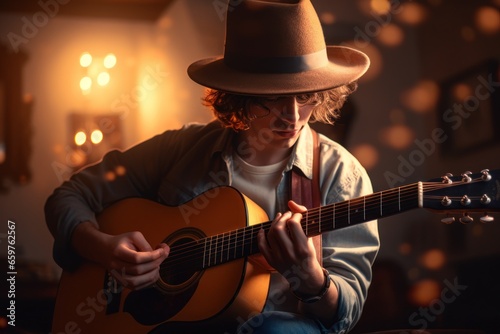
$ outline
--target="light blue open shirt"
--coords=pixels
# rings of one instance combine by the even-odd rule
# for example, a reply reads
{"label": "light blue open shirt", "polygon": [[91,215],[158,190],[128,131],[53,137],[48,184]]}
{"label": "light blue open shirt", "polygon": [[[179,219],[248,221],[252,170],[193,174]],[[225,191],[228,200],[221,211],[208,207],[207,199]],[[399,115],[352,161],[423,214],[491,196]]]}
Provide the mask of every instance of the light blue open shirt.
{"label": "light blue open shirt", "polygon": [[[250,146],[233,147],[234,131],[221,127],[217,121],[206,125],[192,124],[179,129],[167,131],[123,152],[113,151],[107,154],[100,163],[86,168],[56,189],[46,202],[45,211],[47,224],[54,237],[54,259],[64,269],[75,268],[82,260],[70,246],[71,235],[77,225],[85,221],[96,222],[95,215],[116,201],[132,197],[144,197],[172,206],[177,206],[218,185],[231,185],[232,155],[234,148],[252,154]],[[371,268],[379,248],[379,240],[376,220],[323,234],[323,266],[328,270],[339,291],[339,305],[337,314],[331,317],[336,320],[330,331],[343,334],[351,329],[359,319],[371,279]],[[321,204],[326,205],[370,194],[372,190],[371,182],[365,170],[353,156],[340,145],[324,136],[320,136],[320,174]],[[294,166],[302,171],[306,177],[312,178],[313,143],[310,127],[306,126],[295,146],[277,189],[276,206],[279,212],[288,211],[287,202],[289,198],[290,171]],[[273,277],[265,310],[278,310],[291,311],[298,304],[280,277]],[[115,180],[103,181],[105,173],[115,173]],[[266,137],[263,132],[261,137],[253,138],[260,144],[265,145]],[[272,218],[276,213],[268,213]]]}

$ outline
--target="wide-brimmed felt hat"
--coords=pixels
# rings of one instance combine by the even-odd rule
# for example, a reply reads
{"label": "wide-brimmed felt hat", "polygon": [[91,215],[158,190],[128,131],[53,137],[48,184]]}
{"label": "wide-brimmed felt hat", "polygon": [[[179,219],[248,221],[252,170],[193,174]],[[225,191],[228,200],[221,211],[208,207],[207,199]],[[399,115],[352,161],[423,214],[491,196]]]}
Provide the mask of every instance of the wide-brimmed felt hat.
{"label": "wide-brimmed felt hat", "polygon": [[188,67],[188,74],[192,80],[206,87],[232,93],[248,95],[286,95],[306,93],[328,90],[355,81],[365,73],[370,63],[369,59],[363,52],[344,46],[326,46],[322,28],[317,14],[310,0],[242,0],[227,9],[224,55],[197,61]]}

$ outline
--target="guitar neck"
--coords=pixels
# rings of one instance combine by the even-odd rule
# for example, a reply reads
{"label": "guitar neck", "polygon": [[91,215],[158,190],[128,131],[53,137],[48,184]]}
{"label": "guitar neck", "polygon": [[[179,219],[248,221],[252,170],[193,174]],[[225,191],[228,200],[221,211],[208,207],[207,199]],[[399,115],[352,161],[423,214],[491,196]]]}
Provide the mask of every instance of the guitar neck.
{"label": "guitar neck", "polygon": [[[349,200],[311,209],[303,213],[301,224],[305,234],[309,237],[392,215],[417,208],[422,206],[422,185],[421,182],[388,190]],[[196,246],[191,245],[190,253],[196,253],[199,258],[196,262],[200,270],[258,253],[259,251],[257,240],[258,233],[262,228],[267,233],[270,228],[272,221],[262,223],[231,231],[203,238],[196,241]],[[172,250],[168,258],[172,260],[181,255]]]}

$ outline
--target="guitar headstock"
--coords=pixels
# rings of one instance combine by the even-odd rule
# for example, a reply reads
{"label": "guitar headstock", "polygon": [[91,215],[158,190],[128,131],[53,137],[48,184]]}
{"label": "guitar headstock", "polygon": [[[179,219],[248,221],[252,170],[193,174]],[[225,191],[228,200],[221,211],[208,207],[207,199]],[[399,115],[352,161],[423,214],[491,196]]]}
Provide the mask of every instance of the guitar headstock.
{"label": "guitar headstock", "polygon": [[423,193],[422,204],[424,208],[440,211],[449,215],[441,220],[444,223],[453,223],[455,218],[449,214],[461,214],[460,222],[465,223],[469,223],[474,220],[468,213],[479,212],[484,214],[480,219],[484,224],[495,220],[488,213],[500,211],[500,170],[490,171],[486,169],[478,173],[465,172],[459,176],[455,176],[447,174],[438,179],[433,179],[426,182],[422,182],[422,189]]}

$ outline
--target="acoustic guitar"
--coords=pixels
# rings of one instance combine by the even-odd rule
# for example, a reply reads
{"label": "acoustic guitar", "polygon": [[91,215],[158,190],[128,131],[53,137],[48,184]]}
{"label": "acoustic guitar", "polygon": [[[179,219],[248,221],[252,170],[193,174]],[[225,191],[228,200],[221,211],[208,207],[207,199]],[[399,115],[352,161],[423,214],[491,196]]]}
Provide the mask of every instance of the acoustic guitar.
{"label": "acoustic guitar", "polygon": [[[133,198],[120,201],[106,209],[97,217],[102,231],[113,235],[140,230],[151,245],[167,242],[171,250],[168,257],[161,265],[160,278],[153,287],[140,290],[130,290],[116,279],[121,273],[110,273],[93,263],[84,263],[74,272],[63,271],[60,282],[53,321],[53,334],[68,333],[171,333],[206,332],[210,328],[219,333],[229,332],[250,317],[262,311],[268,294],[270,271],[251,260],[258,253],[257,234],[260,229],[269,230],[271,223],[263,210],[233,187],[215,187],[178,207],[169,207],[144,199]],[[301,223],[306,236],[312,236],[419,208],[444,212],[448,216],[441,220],[449,224],[456,219],[449,214],[460,214],[461,223],[470,223],[473,219],[469,213],[484,213],[480,220],[486,223],[494,220],[487,212],[500,212],[500,170],[490,171],[484,170],[479,173],[465,173],[460,176],[448,175],[425,182],[419,182],[308,210],[304,213]]]}

